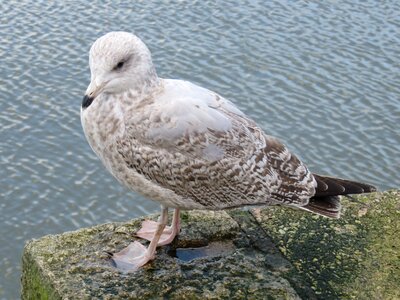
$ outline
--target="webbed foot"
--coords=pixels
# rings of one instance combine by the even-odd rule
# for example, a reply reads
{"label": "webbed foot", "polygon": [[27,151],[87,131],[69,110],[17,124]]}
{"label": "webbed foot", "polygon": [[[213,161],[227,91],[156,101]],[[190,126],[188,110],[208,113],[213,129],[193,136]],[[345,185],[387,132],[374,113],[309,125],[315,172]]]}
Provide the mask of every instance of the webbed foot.
{"label": "webbed foot", "polygon": [[148,253],[148,249],[139,242],[135,241],[119,252],[112,254],[111,258],[115,264],[115,266],[119,269],[130,271],[134,271],[138,270],[141,266],[145,265],[150,260],[154,259],[154,254]]}
{"label": "webbed foot", "polygon": [[[180,230],[180,224],[179,209],[175,209],[172,224],[171,226],[166,226],[163,231],[158,242],[157,246],[162,246],[171,243],[178,234]],[[154,221],[146,220],[143,221],[141,229],[136,233],[136,236],[150,241],[152,240],[157,229],[159,223]]]}

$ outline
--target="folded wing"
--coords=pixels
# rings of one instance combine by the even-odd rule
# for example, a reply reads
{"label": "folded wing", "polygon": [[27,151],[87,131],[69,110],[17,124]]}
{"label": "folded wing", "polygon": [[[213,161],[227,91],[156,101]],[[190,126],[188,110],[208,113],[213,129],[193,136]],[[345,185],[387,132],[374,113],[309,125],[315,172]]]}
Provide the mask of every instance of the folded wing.
{"label": "folded wing", "polygon": [[286,147],[274,138],[266,135],[252,120],[248,118],[229,101],[212,92],[187,82],[170,80],[165,82],[165,90],[147,105],[141,107],[136,113],[141,116],[134,121],[127,120],[125,135],[119,142],[120,152],[128,165],[147,179],[173,191],[184,199],[189,197],[207,209],[219,209],[246,205],[269,204],[284,204],[298,206],[306,205],[309,199],[315,192],[315,181],[312,175],[300,160],[288,151]]}

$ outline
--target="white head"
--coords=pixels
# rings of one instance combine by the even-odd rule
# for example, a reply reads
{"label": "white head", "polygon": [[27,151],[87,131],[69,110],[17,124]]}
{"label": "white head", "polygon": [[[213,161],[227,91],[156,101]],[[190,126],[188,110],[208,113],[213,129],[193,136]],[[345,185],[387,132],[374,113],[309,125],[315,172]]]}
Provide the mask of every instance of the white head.
{"label": "white head", "polygon": [[157,79],[156,71],[152,63],[151,54],[149,50],[143,42],[133,34],[125,32],[110,32],[95,41],[90,50],[89,61],[91,73],[91,80],[82,103],[83,108],[88,107],[97,96],[102,93],[114,94],[115,93],[121,93],[130,90],[139,90],[150,84]]}

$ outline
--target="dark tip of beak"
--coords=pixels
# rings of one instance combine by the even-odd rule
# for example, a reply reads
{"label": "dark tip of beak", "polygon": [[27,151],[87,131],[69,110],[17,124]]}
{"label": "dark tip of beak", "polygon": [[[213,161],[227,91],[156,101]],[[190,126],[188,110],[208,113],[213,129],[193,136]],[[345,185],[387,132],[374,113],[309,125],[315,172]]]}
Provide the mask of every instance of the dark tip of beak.
{"label": "dark tip of beak", "polygon": [[94,99],[93,97],[89,97],[88,95],[85,95],[82,101],[82,108],[84,109],[90,106]]}

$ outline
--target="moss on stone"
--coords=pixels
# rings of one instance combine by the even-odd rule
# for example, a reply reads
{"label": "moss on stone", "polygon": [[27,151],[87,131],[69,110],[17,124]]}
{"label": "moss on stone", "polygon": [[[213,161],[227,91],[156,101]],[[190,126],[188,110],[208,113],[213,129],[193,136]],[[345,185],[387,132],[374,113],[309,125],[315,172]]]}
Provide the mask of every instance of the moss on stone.
{"label": "moss on stone", "polygon": [[[117,252],[135,239],[132,234],[138,230],[143,218],[124,223],[110,223],[57,235],[50,235],[27,243],[23,256],[22,299],[247,299],[338,299],[400,299],[400,264],[399,249],[400,191],[392,191],[357,197],[362,204],[343,199],[343,217],[337,221],[286,208],[270,207],[249,211],[234,210],[226,212],[191,211],[182,213],[182,229],[180,234],[170,246],[159,248],[156,259],[135,273],[124,273],[114,268],[106,252]],[[207,246],[212,247],[203,253],[213,253],[212,245],[219,245],[214,254],[183,261],[173,255],[181,248]],[[221,251],[221,242],[227,242],[230,251]],[[149,217],[155,219],[156,215]]]}
{"label": "moss on stone", "polygon": [[[159,247],[156,259],[135,273],[123,273],[113,267],[105,251],[115,252],[128,245],[134,239],[131,234],[139,229],[141,219],[125,223],[116,223],[106,224],[59,235],[53,235],[29,242],[25,248],[23,260],[23,299],[160,299],[241,299],[245,298],[260,299],[300,299],[296,291],[282,275],[288,270],[269,267],[264,253],[253,247],[250,241],[240,228],[237,222],[225,212],[209,212],[194,211],[183,213],[182,232],[170,247]],[[187,261],[182,261],[168,254],[180,247],[193,247],[206,245],[211,241],[222,241],[224,240],[232,241],[234,251],[228,251],[222,255],[211,255]],[[280,257],[280,252],[274,254]]]}
{"label": "moss on stone", "polygon": [[[57,292],[51,284],[51,278],[44,278],[44,273],[40,269],[40,268],[33,260],[30,254],[28,254],[23,256],[23,266],[30,266],[29,268],[24,267],[23,269],[22,284],[25,288],[25,295],[24,299],[35,300],[42,299],[40,300],[55,299],[61,299]],[[25,247],[30,247],[29,244]]]}
{"label": "moss on stone", "polygon": [[305,213],[301,211],[284,209],[279,207],[267,208],[255,214],[260,224],[272,238],[280,250],[307,280],[320,299],[400,299],[400,241],[399,237],[400,229],[400,191],[390,191],[388,192],[356,197],[362,204],[343,199],[343,213],[341,219],[335,220]]}

